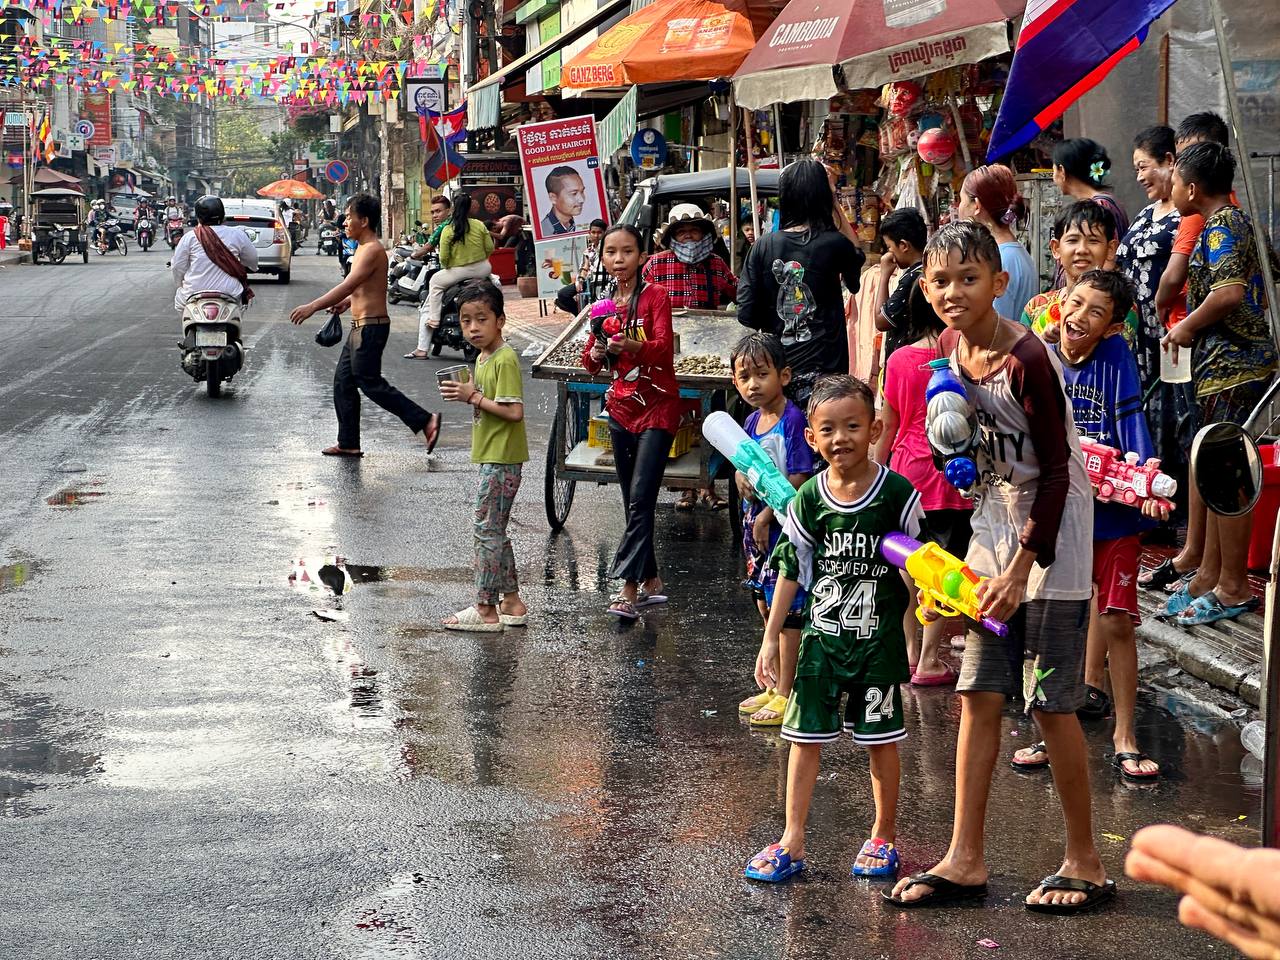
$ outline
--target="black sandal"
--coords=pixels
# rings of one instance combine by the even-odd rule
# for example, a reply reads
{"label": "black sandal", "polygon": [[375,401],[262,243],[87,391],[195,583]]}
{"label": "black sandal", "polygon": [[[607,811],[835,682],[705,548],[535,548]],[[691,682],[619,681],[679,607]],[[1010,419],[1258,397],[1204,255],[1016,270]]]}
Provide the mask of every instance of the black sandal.
{"label": "black sandal", "polygon": [[927,872],[913,875],[903,889],[903,893],[917,885],[926,885],[932,888],[930,892],[919,898],[908,901],[895,896],[891,890],[882,893],[883,901],[893,906],[906,909],[925,907],[937,907],[962,901],[985,898],[988,893],[987,884],[963,885],[942,877]]}
{"label": "black sandal", "polygon": [[1169,592],[1169,588],[1184,578],[1188,574],[1176,570],[1172,558],[1167,558],[1155,567],[1140,572],[1138,579],[1138,585],[1142,588]]}
{"label": "black sandal", "polygon": [[1016,753],[1009,761],[1012,768],[1021,772],[1034,772],[1050,768],[1050,761],[1047,754],[1047,744],[1042,741],[1030,745],[1028,749],[1035,753],[1042,753],[1046,755],[1046,759],[1039,761],[1021,761],[1017,759]]}
{"label": "black sandal", "polygon": [[1128,762],[1140,765],[1144,761],[1153,760],[1147,754],[1139,752],[1122,752],[1114,754],[1113,763],[1125,781],[1136,783],[1150,783],[1160,778],[1160,769],[1150,773],[1134,773],[1126,769],[1124,764]]}
{"label": "black sandal", "polygon": [[1024,902],[1026,909],[1033,912],[1060,915],[1075,915],[1089,910],[1116,897],[1116,883],[1109,879],[1102,884],[1096,884],[1082,879],[1065,877],[1058,875],[1049,875],[1042,880],[1040,886],[1043,894],[1054,891],[1083,893],[1087,895],[1084,901],[1071,904],[1032,903]]}

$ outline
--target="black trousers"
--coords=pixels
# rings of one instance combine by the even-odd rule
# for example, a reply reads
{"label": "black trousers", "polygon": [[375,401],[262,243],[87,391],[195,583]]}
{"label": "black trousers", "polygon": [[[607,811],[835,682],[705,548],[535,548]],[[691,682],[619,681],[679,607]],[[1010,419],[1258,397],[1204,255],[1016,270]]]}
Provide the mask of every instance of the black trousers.
{"label": "black trousers", "polygon": [[430,421],[431,414],[406,397],[386,380],[381,371],[382,356],[389,337],[390,323],[381,323],[352,329],[340,355],[334,378],[334,405],[339,425],[337,446],[346,449],[360,449],[360,432],[361,392],[379,406],[398,417],[415,433],[422,431]]}
{"label": "black trousers", "polygon": [[569,284],[561,287],[555,298],[555,303],[558,308],[567,313],[575,316],[580,312],[579,294],[575,284]]}
{"label": "black trousers", "polygon": [[652,429],[636,434],[612,426],[610,430],[616,471],[622,488],[626,519],[626,528],[614,560],[611,577],[628,581],[641,582],[657,576],[658,569],[654,547],[654,524],[656,503],[674,436],[670,432]]}

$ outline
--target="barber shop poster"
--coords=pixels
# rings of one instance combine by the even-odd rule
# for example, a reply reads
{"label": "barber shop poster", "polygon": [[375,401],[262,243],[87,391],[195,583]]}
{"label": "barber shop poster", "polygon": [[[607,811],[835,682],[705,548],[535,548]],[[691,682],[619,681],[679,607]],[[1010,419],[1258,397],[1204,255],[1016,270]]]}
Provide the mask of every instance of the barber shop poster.
{"label": "barber shop poster", "polygon": [[526,195],[529,200],[535,241],[545,241],[587,232],[592,220],[607,219],[607,207],[594,117],[586,116],[522,125],[516,131]]}

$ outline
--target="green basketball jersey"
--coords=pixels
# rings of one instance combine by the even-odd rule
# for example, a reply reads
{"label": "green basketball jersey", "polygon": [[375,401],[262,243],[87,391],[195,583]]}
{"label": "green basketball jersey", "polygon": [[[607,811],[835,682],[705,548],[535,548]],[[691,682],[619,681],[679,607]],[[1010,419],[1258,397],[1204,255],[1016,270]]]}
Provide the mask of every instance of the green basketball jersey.
{"label": "green basketball jersey", "polygon": [[782,535],[770,561],[782,576],[799,581],[808,591],[797,676],[833,675],[840,681],[867,683],[896,683],[910,679],[902,621],[909,602],[909,591],[898,568],[884,561],[879,549],[884,535],[899,531],[917,538],[923,516],[919,494],[908,480],[880,465],[876,480],[856,503],[842,503],[830,493],[825,471],[808,480],[798,491],[789,508]]}

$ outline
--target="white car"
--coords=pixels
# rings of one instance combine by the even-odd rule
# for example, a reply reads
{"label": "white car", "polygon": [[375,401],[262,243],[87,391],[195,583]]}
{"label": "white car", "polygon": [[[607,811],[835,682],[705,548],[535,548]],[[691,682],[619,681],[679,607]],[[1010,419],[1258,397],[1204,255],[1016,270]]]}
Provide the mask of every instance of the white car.
{"label": "white car", "polygon": [[282,211],[276,201],[263,198],[247,198],[243,199],[224,199],[225,225],[241,227],[257,249],[259,262],[257,274],[275,274],[283,284],[290,283],[290,277],[292,249]]}

